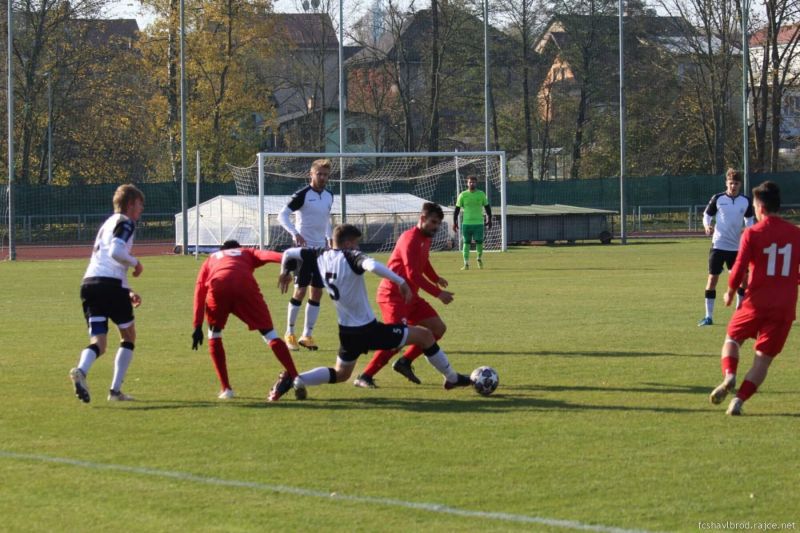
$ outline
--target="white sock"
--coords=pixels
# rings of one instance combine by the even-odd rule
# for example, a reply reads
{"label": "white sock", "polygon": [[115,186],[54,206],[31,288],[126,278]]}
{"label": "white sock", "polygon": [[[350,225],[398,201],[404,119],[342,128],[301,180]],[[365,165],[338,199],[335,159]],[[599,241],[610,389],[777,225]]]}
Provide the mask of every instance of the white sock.
{"label": "white sock", "polygon": [[298,375],[307,386],[315,386],[330,383],[330,369],[327,367],[318,367]]}
{"label": "white sock", "polygon": [[706,317],[712,317],[713,315],[714,306],[715,302],[715,298],[705,298],[705,303]]}
{"label": "white sock", "polygon": [[442,374],[446,377],[447,381],[451,382],[456,382],[458,379],[458,374],[451,366],[445,353],[440,349],[437,353],[431,356],[426,356],[428,362]]}
{"label": "white sock", "polygon": [[319,315],[320,309],[319,303],[316,305],[312,305],[310,301],[306,303],[305,313],[304,328],[303,332],[303,336],[311,336],[313,331],[314,327]]}
{"label": "white sock", "polygon": [[288,306],[287,329],[287,334],[294,334],[294,330],[297,317],[301,308],[299,304],[295,305],[290,299]]}
{"label": "white sock", "polygon": [[127,371],[133,356],[133,350],[126,348],[120,347],[117,352],[115,360],[115,369],[113,378],[110,389],[116,391],[120,391]]}
{"label": "white sock", "polygon": [[83,372],[84,376],[88,376],[89,371],[91,367],[96,360],[97,359],[97,355],[95,351],[89,348],[85,348],[81,353],[78,365],[78,369],[79,369]]}

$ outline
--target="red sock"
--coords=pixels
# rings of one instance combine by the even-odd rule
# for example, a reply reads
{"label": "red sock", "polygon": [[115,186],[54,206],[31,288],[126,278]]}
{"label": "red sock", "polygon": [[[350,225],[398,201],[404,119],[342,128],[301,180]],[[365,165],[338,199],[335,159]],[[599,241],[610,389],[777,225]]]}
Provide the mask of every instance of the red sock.
{"label": "red sock", "polygon": [[419,346],[415,345],[409,345],[403,355],[403,359],[404,358],[410,361],[414,361],[417,358],[423,353],[423,349]]}
{"label": "red sock", "polygon": [[372,358],[362,373],[368,376],[373,377],[386,365],[397,352],[397,350],[377,350]]}
{"label": "red sock", "polygon": [[737,397],[743,401],[748,400],[752,395],[756,393],[758,386],[752,382],[748,380],[744,380],[737,393]]}
{"label": "red sock", "polygon": [[[408,361],[413,361],[420,356],[423,352],[423,348],[419,346],[415,345],[410,345],[406,350],[403,356],[404,358],[410,360]],[[436,342],[442,338],[438,336],[434,336]]]}
{"label": "red sock", "polygon": [[273,339],[269,341],[269,345],[276,357],[292,378],[296,378],[299,375],[287,346],[282,339]]}
{"label": "red sock", "polygon": [[223,390],[227,389],[231,389],[228,376],[226,362],[226,356],[224,346],[221,338],[213,338],[209,340],[209,351],[217,375]]}
{"label": "red sock", "polygon": [[738,367],[739,358],[729,356],[721,358],[721,367],[724,378],[728,373],[735,375]]}

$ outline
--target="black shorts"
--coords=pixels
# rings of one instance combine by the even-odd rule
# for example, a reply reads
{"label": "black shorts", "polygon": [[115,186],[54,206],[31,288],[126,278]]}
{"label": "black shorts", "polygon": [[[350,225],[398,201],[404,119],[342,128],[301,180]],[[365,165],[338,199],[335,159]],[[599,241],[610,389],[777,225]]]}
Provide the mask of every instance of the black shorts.
{"label": "black shorts", "polygon": [[295,284],[299,287],[307,287],[310,285],[315,288],[324,288],[323,282],[318,270],[315,265],[305,261],[301,266],[300,270],[295,279]]}
{"label": "black shorts", "polygon": [[729,271],[733,266],[736,260],[738,252],[736,251],[729,251],[716,249],[712,248],[709,253],[709,274],[717,276],[721,274],[723,270],[723,266],[726,266]]}
{"label": "black shorts", "polygon": [[85,278],[81,287],[80,293],[84,315],[88,324],[90,318],[108,318],[118,325],[131,323],[134,319],[133,309],[130,297],[130,289],[122,287],[121,280],[114,278]]}
{"label": "black shorts", "polygon": [[355,361],[362,354],[371,350],[386,349],[395,349],[403,346],[407,337],[407,327],[403,324],[383,324],[377,320],[364,326],[352,328],[339,325],[339,335],[340,341],[339,358],[348,362]]}

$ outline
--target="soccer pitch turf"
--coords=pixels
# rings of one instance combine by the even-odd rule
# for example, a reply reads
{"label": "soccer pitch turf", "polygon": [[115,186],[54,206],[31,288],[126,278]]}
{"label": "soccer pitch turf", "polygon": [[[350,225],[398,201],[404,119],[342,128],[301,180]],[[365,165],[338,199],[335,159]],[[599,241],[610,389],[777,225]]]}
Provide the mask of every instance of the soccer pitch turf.
{"label": "soccer pitch turf", "polygon": [[[440,344],[461,373],[486,364],[498,369],[501,384],[494,396],[484,399],[471,390],[443,391],[439,375],[421,358],[415,365],[424,385],[414,386],[387,367],[377,376],[378,390],[357,389],[349,383],[309,388],[309,400],[300,403],[290,395],[271,405],[263,400],[281,368],[262,340],[233,317],[224,333],[235,401],[216,401],[218,387],[205,344],[199,352],[190,351],[193,289],[199,262],[183,257],[143,258],[144,274],[131,282],[145,302],[137,312],[137,348],[124,389],[139,401],[112,405],[104,399],[111,377],[116,333],[110,335],[109,349],[88,375],[94,401],[86,406],[75,398],[67,375],[87,341],[77,291],[87,260],[0,263],[0,371],[3,395],[0,422],[0,531],[310,531],[597,530],[689,531],[727,524],[798,526],[800,392],[799,331],[794,330],[761,391],[745,405],[745,417],[732,418],[708,402],[708,392],[720,381],[719,352],[731,310],[718,303],[713,327],[695,327],[702,315],[708,239],[691,240],[634,242],[625,247],[592,245],[516,248],[505,254],[487,254],[485,270],[461,271],[458,253],[435,253],[431,260],[457,296],[450,306],[434,303],[449,327]],[[320,352],[293,352],[299,370],[334,364],[337,342],[333,307],[326,297],[315,334]],[[287,298],[276,290],[277,264],[256,270],[279,333],[283,331]],[[743,350],[740,376],[751,366],[752,341]],[[371,296],[378,279],[368,275]]]}

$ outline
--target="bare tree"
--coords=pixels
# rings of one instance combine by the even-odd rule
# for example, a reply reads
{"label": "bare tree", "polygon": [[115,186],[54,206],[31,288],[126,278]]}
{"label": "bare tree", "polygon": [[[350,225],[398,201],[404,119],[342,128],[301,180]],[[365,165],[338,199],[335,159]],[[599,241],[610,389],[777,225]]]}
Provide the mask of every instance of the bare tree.
{"label": "bare tree", "polygon": [[[526,165],[528,180],[533,180],[535,169],[535,164],[533,154],[534,147],[531,85],[533,74],[532,70],[535,62],[534,45],[536,34],[540,32],[545,22],[543,18],[547,12],[545,0],[500,0],[499,5],[500,14],[508,20],[508,28],[513,38],[519,42],[517,59],[521,67],[523,117],[524,121]],[[547,148],[547,129],[540,138]],[[539,169],[541,178],[543,169]],[[545,152],[543,151],[542,160]]]}
{"label": "bare tree", "polygon": [[680,46],[693,65],[687,70],[685,78],[691,85],[698,110],[712,171],[717,174],[722,173],[726,165],[726,139],[729,134],[731,111],[734,106],[732,101],[737,71],[737,40],[739,33],[734,0],[685,0],[673,2],[662,1],[662,5],[672,16],[689,23],[681,24],[683,40]]}
{"label": "bare tree", "polygon": [[[783,101],[788,89],[796,84],[800,70],[797,65],[800,53],[800,24],[797,24],[799,6],[797,0],[764,0],[763,20],[757,16],[750,19],[750,29],[761,26],[749,39],[753,47],[748,58],[748,82],[752,104],[753,127],[755,139],[755,167],[759,170],[767,170],[767,155],[769,155],[769,171],[776,172],[779,168],[779,154],[783,116]],[[741,17],[742,2],[737,0],[736,7]]]}

